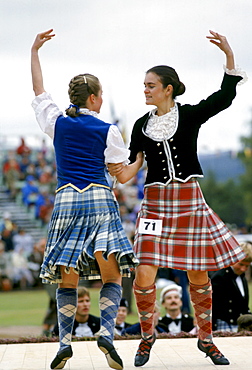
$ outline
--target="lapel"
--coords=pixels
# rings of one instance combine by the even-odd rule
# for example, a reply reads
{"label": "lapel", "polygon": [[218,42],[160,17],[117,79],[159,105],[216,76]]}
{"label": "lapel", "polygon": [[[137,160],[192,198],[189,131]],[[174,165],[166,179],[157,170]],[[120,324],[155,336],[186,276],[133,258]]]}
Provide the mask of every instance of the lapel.
{"label": "lapel", "polygon": [[237,284],[236,279],[239,276],[237,275],[236,275],[231,267],[229,267],[229,272],[232,278],[232,282],[235,288],[235,289],[241,297],[243,299],[247,299],[248,297],[248,288],[245,276],[245,274],[243,274],[240,276],[241,278],[244,290],[245,296],[243,297],[239,288]]}

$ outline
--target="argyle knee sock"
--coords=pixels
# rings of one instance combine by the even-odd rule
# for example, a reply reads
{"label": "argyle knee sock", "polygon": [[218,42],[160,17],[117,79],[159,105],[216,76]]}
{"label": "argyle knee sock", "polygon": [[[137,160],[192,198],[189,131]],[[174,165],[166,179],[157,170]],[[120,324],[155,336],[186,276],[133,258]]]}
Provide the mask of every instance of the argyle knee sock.
{"label": "argyle knee sock", "polygon": [[71,344],[72,332],[75,316],[77,304],[77,289],[69,288],[58,288],[56,292],[57,307],[58,319],[59,330],[60,350],[64,349]]}
{"label": "argyle knee sock", "polygon": [[212,287],[210,279],[209,279],[208,283],[203,285],[199,285],[189,284],[190,288],[190,294],[193,307],[195,312],[195,316],[197,324],[199,331],[199,339],[206,342],[212,342]]}
{"label": "argyle knee sock", "polygon": [[122,293],[122,289],[120,285],[115,283],[105,283],[102,287],[100,293],[100,299],[99,304],[100,308],[101,326],[99,334],[111,343],[113,343],[115,322],[121,298]]}
{"label": "argyle knee sock", "polygon": [[154,331],[154,311],[156,299],[156,288],[155,283],[147,287],[139,287],[134,280],[133,285],[134,293],[140,322],[141,330],[141,334],[144,339],[147,339],[153,335]]}

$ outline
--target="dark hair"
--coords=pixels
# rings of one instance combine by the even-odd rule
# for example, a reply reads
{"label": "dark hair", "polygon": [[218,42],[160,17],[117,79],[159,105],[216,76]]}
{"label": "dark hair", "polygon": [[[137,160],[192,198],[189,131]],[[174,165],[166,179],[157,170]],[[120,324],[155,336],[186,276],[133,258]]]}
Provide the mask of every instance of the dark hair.
{"label": "dark hair", "polygon": [[239,316],[237,320],[238,328],[238,332],[244,331],[252,331],[252,314],[244,314],[240,316]]}
{"label": "dark hair", "polygon": [[130,308],[129,307],[128,301],[124,298],[121,298],[119,306],[122,307]]}
{"label": "dark hair", "polygon": [[70,101],[74,106],[70,106],[66,111],[66,114],[72,117],[78,117],[79,113],[78,107],[85,108],[86,106],[86,102],[89,96],[93,93],[97,97],[101,88],[100,83],[98,78],[93,75],[89,74],[81,74],[74,77],[70,80],[68,92]]}
{"label": "dark hair", "polygon": [[185,91],[185,86],[179,79],[178,75],[175,70],[171,67],[164,65],[160,65],[152,68],[147,71],[146,73],[154,73],[159,77],[162,84],[165,89],[169,84],[173,86],[173,100],[177,95],[182,95]]}

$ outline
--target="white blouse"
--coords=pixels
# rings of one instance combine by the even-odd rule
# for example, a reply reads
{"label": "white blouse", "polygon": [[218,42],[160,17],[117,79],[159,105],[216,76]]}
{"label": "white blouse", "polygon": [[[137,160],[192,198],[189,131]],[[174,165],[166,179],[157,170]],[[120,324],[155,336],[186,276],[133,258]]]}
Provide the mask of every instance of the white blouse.
{"label": "white blouse", "polygon": [[[46,134],[53,139],[54,137],[55,124],[58,117],[64,114],[63,113],[54,102],[50,94],[46,92],[44,92],[36,97],[32,102],[32,106],[35,112],[35,115],[41,129]],[[104,152],[105,159],[105,163],[119,163],[123,162],[125,165],[128,164],[129,150],[125,148],[125,145],[120,132],[117,126],[111,124],[108,131],[107,139],[106,144],[107,146]],[[97,112],[90,111],[85,108],[80,108],[80,112],[83,114],[88,114],[92,115],[96,117],[98,116]]]}
{"label": "white blouse", "polygon": [[145,135],[155,141],[162,141],[167,140],[171,137],[173,136],[177,129],[178,123],[178,108],[176,103],[175,102],[175,106],[171,108],[169,112],[161,116],[156,115],[157,109],[158,108],[154,108],[150,113],[150,118],[149,118],[145,132]]}

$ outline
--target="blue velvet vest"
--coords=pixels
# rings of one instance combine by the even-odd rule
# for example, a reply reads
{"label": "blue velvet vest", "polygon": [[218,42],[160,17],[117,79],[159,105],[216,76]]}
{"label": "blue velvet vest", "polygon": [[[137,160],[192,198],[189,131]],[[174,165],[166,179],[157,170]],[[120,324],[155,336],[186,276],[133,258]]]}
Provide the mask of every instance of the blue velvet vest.
{"label": "blue velvet vest", "polygon": [[105,161],[104,152],[106,145],[107,136],[110,125],[90,115],[81,115],[75,118],[61,116],[57,119],[55,128],[54,145],[56,157],[58,189],[68,184],[71,184],[81,190],[87,187],[92,183],[104,186],[109,186],[105,176]]}

